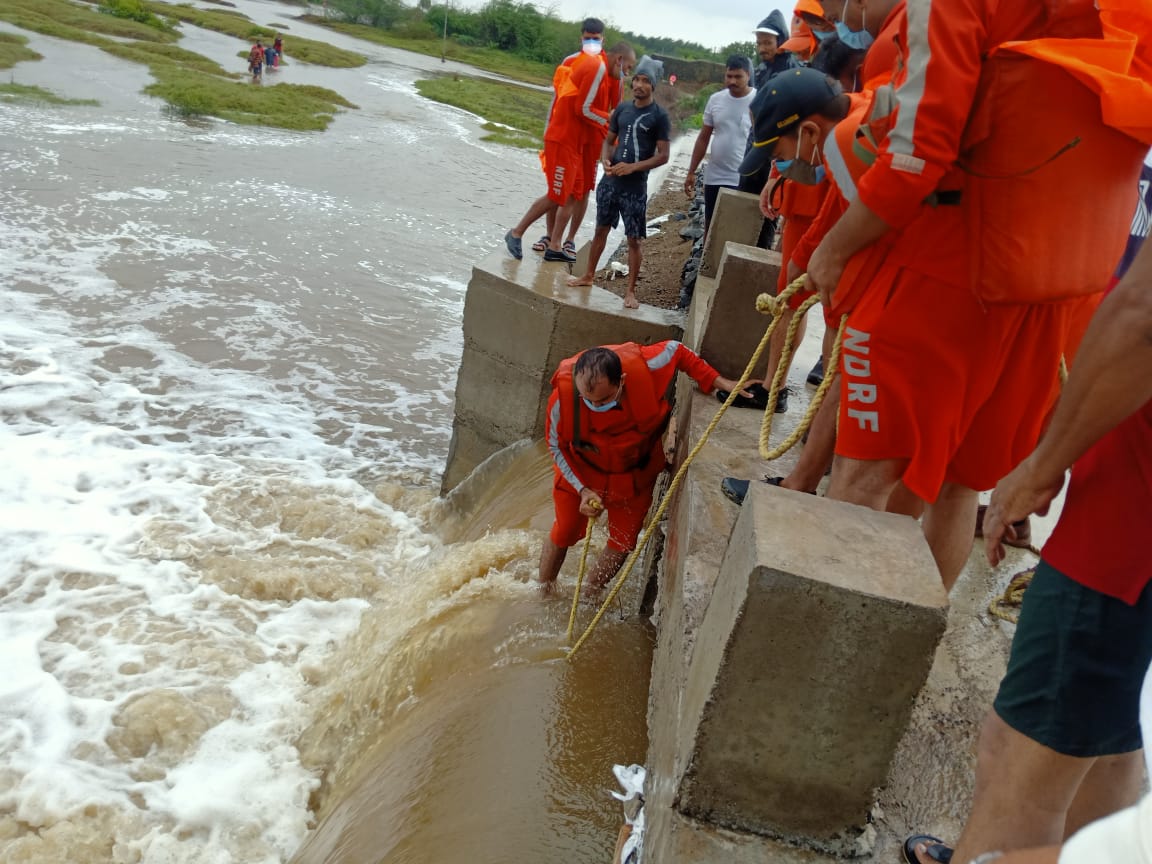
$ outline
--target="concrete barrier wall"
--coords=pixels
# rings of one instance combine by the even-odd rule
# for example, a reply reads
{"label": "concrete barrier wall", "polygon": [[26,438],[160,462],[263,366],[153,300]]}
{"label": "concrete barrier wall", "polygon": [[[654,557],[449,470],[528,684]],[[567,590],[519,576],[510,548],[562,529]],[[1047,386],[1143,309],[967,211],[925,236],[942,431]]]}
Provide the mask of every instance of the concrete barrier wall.
{"label": "concrete barrier wall", "polygon": [[713,277],[717,275],[725,244],[732,242],[755,247],[763,220],[759,207],[759,196],[725,188],[719,192],[702,253],[700,276]]}
{"label": "concrete barrier wall", "polygon": [[678,786],[681,811],[719,824],[804,842],[836,852],[850,852],[888,769],[946,625],[948,602],[920,528],[912,519],[755,483],[741,509],[706,614],[697,635],[681,710],[690,724],[681,743],[685,769]]}
{"label": "concrete barrier wall", "polygon": [[546,263],[529,251],[521,262],[500,251],[475,267],[466,294],[463,325],[464,347],[458,376],[452,441],[442,482],[442,492],[447,493],[492,453],[518,440],[542,437],[551,377],[560,361],[592,346],[633,341],[645,344],[681,336],[683,315],[643,305],[639,310],[624,310],[622,299],[601,288],[569,288],[566,283],[570,268],[561,264]]}
{"label": "concrete barrier wall", "polygon": [[[915,697],[924,682],[946,621],[947,599],[915,521],[755,483],[743,508],[726,501],[719,488],[723,476],[755,477],[759,413],[737,410],[726,415],[690,468],[671,507],[655,612],[657,631],[648,709],[649,739],[645,856],[665,864],[687,864],[714,860],[808,864],[870,851],[866,820],[877,787],[883,786]],[[716,400],[682,387],[678,399],[679,458],[697,443],[716,411]]]}
{"label": "concrete barrier wall", "polygon": [[[709,303],[697,351],[724,376],[738,379],[762,339],[772,317],[757,312],[755,306],[757,295],[765,293],[775,296],[782,258],[778,252],[727,241],[724,245],[717,274],[712,292],[702,294],[700,301]],[[767,367],[768,353],[766,348],[752,374],[752,378],[763,379]]]}

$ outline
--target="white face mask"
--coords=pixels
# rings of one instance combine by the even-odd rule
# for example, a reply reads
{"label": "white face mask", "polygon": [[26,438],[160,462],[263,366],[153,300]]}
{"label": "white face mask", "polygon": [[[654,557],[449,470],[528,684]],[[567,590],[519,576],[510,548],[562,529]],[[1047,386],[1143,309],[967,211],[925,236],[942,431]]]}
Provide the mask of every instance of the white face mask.
{"label": "white face mask", "polygon": [[602,51],[602,41],[595,39],[585,39],[582,43],[582,48],[583,52],[594,56],[599,55]]}

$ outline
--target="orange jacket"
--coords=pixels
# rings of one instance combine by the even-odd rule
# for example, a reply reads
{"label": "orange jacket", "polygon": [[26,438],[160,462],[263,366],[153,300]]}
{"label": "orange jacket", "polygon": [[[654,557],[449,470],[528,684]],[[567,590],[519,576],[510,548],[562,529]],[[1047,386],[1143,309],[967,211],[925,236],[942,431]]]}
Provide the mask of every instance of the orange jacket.
{"label": "orange jacket", "polygon": [[666,397],[676,372],[685,370],[706,393],[710,390],[718,372],[678,341],[667,341],[644,347],[634,343],[608,346],[620,356],[625,377],[618,406],[606,412],[590,412],[574,386],[572,372],[579,354],[562,361],[552,379],[553,391],[549,400],[545,433],[558,475],[578,492],[585,486],[614,498],[630,498],[649,489],[665,465],[661,440],[671,409]]}
{"label": "orange jacket", "polygon": [[802,272],[806,271],[810,257],[819,243],[844,212],[849,202],[857,197],[856,184],[871,162],[862,161],[855,147],[856,132],[865,121],[871,102],[867,95],[890,81],[899,60],[898,40],[906,19],[906,3],[901,0],[888,14],[874,43],[867,52],[861,70],[862,93],[850,94],[852,105],[849,115],[839,123],[824,144],[823,158],[830,180],[823,184],[825,192],[820,195],[816,212],[803,237],[790,252],[789,258]]}
{"label": "orange jacket", "polygon": [[620,81],[609,74],[606,54],[592,55],[582,52],[568,65],[569,72],[565,78],[558,68],[554,83],[559,84],[550,121],[544,139],[559,141],[581,141],[587,129],[595,129],[601,139],[607,136],[609,119],[620,98]]}
{"label": "orange jacket", "polygon": [[[901,37],[902,55],[892,87],[877,89],[869,128],[879,146],[876,161],[857,183],[860,200],[898,232],[886,239],[885,260],[976,291],[987,302],[1047,302],[1100,291],[1126,240],[1132,194],[1152,133],[1152,10],[1123,0],[1090,0],[956,0],[949,4],[911,3]],[[1067,216],[1088,205],[1093,217],[1078,224],[1076,241],[1052,255],[1053,240],[1063,232]],[[943,191],[959,206],[933,206]]]}

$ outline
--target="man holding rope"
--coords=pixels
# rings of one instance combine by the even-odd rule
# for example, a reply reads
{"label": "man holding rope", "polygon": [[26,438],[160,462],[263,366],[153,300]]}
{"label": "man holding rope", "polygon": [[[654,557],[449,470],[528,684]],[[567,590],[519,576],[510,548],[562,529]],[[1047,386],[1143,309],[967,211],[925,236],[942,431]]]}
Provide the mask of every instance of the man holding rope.
{"label": "man holding rope", "polygon": [[723,376],[680,342],[670,340],[643,347],[635,343],[592,348],[563,361],[553,377],[546,421],[546,438],[554,463],[553,495],[556,518],[541,554],[539,579],[546,594],[551,592],[569,548],[584,537],[588,520],[608,511],[608,542],[587,579],[587,592],[594,596],[616,573],[634,547],[651,504],[654,486],[666,463],[662,441],[671,410],[667,395],[678,371],[688,374],[705,394],[716,388],[731,390],[739,383]]}
{"label": "man holding rope", "polygon": [[[922,526],[946,589],[951,588],[971,552],[978,490],[990,488],[1032,450],[1057,394],[1060,357],[1070,353],[1126,240],[1133,191],[1151,135],[1152,88],[1140,80],[1140,63],[1096,65],[1109,50],[1147,57],[1148,10],[1113,0],[1061,0],[1055,4],[978,0],[944,4],[909,1],[900,40],[901,60],[891,87],[880,88],[857,142],[875,148],[873,162],[856,185],[858,194],[810,258],[807,277],[834,315],[849,314],[844,342],[837,458],[828,497],[884,510],[899,483],[928,503]],[[1091,199],[1094,217],[1080,224],[1076,242],[1051,255],[1055,215],[1069,212]],[[823,7],[840,31],[861,32],[869,0],[827,1]]]}

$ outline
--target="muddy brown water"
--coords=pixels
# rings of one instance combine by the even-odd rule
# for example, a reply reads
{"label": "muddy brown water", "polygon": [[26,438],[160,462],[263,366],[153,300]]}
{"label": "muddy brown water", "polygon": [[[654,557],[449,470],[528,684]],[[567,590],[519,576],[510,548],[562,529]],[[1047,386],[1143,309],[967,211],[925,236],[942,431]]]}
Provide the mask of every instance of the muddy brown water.
{"label": "muddy brown water", "polygon": [[[567,604],[540,602],[531,583],[548,507],[548,466],[539,453],[513,473],[492,475],[470,506],[449,514],[434,499],[449,439],[464,293],[472,262],[491,251],[540,186],[536,154],[481,143],[475,117],[419,99],[413,81],[457,66],[332,35],[292,20],[299,7],[247,0],[237,7],[260,24],[283,22],[289,66],[269,77],[330,87],[357,104],[321,135],[172,119],[142,91],[148,72],[90,47],[27,33],[44,60],[5,73],[68,97],[98,99],[97,108],[0,104],[0,442],[6,465],[0,477],[0,633],[6,669],[0,685],[0,860],[16,862],[468,862],[609,860],[620,817],[611,765],[644,760],[644,705],[652,635],[635,619],[609,619],[575,665],[562,657]],[[371,57],[361,70],[329,70],[292,61],[292,35],[324,39]],[[241,41],[185,26],[181,45],[241,70]]]}

